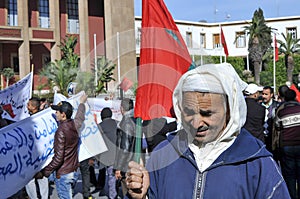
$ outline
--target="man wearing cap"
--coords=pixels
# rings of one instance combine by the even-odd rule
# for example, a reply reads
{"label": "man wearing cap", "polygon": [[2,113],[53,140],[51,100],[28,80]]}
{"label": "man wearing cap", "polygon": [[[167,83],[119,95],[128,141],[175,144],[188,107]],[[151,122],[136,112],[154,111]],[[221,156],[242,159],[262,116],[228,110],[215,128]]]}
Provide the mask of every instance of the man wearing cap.
{"label": "man wearing cap", "polygon": [[50,163],[38,173],[36,174],[35,178],[40,178],[44,176],[49,177],[51,173],[55,172],[55,182],[57,191],[59,198],[70,199],[72,198],[72,186],[77,179],[78,175],[76,171],[79,165],[78,156],[78,149],[80,136],[78,131],[82,124],[85,118],[85,103],[87,99],[87,95],[83,94],[80,98],[80,102],[75,118],[71,119],[73,112],[73,108],[71,104],[66,101],[62,101],[56,105],[52,105],[51,108],[56,111],[56,118],[59,123],[58,127],[55,133],[54,140],[54,155]]}
{"label": "man wearing cap", "polygon": [[259,88],[256,84],[250,83],[247,87],[244,92],[246,99],[245,97],[247,108],[247,112],[246,121],[244,127],[246,129],[255,137],[259,139],[264,142],[264,132],[265,112],[265,107],[264,107],[256,101],[258,99],[259,93]]}
{"label": "man wearing cap", "polygon": [[147,170],[141,165],[133,161],[129,162],[129,169],[126,175],[126,180],[129,196],[136,199],[144,198],[147,193],[150,199],[170,198],[183,199],[200,198],[204,199],[221,198],[241,198],[245,199],[262,198],[285,199],[290,198],[287,188],[278,168],[271,155],[265,148],[264,144],[252,136],[247,130],[242,128],[246,119],[246,104],[242,91],[248,86],[238,76],[231,64],[224,63],[222,64],[212,64],[200,66],[184,74],[180,79],[173,93],[173,105],[178,121],[182,126],[178,132],[168,135],[167,139],[156,146],[147,163]]}

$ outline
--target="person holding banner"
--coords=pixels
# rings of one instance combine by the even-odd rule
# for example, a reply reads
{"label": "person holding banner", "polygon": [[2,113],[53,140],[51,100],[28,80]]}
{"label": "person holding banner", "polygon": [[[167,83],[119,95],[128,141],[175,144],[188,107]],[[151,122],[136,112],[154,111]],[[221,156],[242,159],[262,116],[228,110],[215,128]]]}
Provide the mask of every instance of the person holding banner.
{"label": "person holding banner", "polygon": [[79,141],[80,137],[78,131],[82,124],[85,119],[85,103],[87,99],[87,95],[83,94],[80,98],[80,102],[75,118],[71,119],[73,112],[73,108],[71,104],[66,101],[62,101],[56,105],[52,105],[51,108],[56,111],[55,115],[59,125],[55,133],[54,140],[54,155],[51,161],[48,165],[35,175],[35,178],[39,179],[43,177],[43,176],[48,177],[54,172],[54,179],[56,186],[57,191],[59,198],[72,198],[72,186],[76,181],[78,177],[77,169],[79,165],[78,155],[78,151]]}
{"label": "person holding banner", "polygon": [[[34,178],[25,186],[26,190],[27,193],[30,199],[38,199],[38,191],[39,189],[39,194],[41,197],[41,199],[48,199],[49,193],[49,183],[47,178],[45,177],[41,178],[43,179],[37,179],[37,183],[37,185],[36,183],[36,180]],[[27,104],[27,108],[30,115],[32,115],[40,111],[40,102],[39,98],[35,97],[31,97],[33,98],[30,98]],[[36,186],[38,185],[39,187]]]}
{"label": "person holding banner", "polygon": [[183,125],[178,131],[168,135],[167,139],[156,146],[149,159],[146,168],[135,162],[131,161],[126,176],[126,181],[129,197],[137,199],[145,198],[148,192],[148,198],[180,198],[184,199],[197,198],[209,199],[214,198],[239,198],[248,199],[259,198],[286,199],[290,198],[286,184],[270,152],[266,150],[265,145],[243,128],[246,118],[247,108],[242,91],[246,88],[247,84],[241,80],[231,64],[224,63],[203,65],[187,72],[180,79],[173,93],[173,103],[178,122]]}
{"label": "person holding banner", "polygon": [[4,111],[3,110],[2,106],[0,104],[0,128],[4,127],[8,125],[8,121],[7,123],[6,119],[2,118],[2,115]]}

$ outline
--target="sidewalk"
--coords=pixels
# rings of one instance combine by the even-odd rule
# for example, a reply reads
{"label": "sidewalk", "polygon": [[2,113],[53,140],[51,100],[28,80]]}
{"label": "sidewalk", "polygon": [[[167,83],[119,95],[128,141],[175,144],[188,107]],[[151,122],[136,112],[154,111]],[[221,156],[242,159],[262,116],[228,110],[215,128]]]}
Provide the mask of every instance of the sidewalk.
{"label": "sidewalk", "polygon": [[[73,199],[83,199],[82,190],[82,180],[80,171],[78,168],[79,178],[77,181],[76,185],[74,189],[73,195]],[[50,199],[58,199],[58,196],[55,187],[54,183],[49,186],[49,193]],[[95,189],[95,187],[91,187],[90,189],[90,193],[92,193],[92,195],[93,199],[108,199],[108,197],[106,196],[100,196],[100,195],[99,191],[94,193],[93,192]],[[95,172],[97,178],[98,176],[99,170],[99,166],[96,164],[94,166],[95,168]],[[106,181],[106,185],[105,185],[108,190],[107,183],[107,179]]]}
{"label": "sidewalk", "polygon": [[[73,198],[76,199],[83,199],[82,190],[82,184],[81,175],[80,175],[75,187],[74,190]],[[50,199],[58,199],[58,198],[54,183],[49,186],[49,191]],[[99,196],[99,192],[97,192],[92,194],[93,198],[98,199],[108,199],[108,197],[104,196]],[[91,194],[95,189],[93,186],[91,189]]]}

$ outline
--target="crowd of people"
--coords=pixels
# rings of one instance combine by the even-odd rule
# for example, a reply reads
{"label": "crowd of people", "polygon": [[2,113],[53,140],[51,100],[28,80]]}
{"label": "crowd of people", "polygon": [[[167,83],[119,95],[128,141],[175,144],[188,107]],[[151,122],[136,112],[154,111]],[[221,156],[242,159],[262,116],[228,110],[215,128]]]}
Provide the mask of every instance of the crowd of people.
{"label": "crowd of people", "polygon": [[[78,130],[84,119],[84,104],[88,98],[84,94],[80,99],[80,104],[74,119],[70,118],[73,111],[72,105],[65,101],[50,106],[55,111],[59,125],[54,138],[54,155],[50,163],[34,176],[32,180],[25,186],[29,198],[37,198],[37,189],[41,198],[48,198],[48,178],[52,173],[59,198],[72,198],[72,190],[80,169],[83,182],[83,198],[91,198],[90,188],[92,184],[110,199],[123,198],[133,198],[137,199],[150,198],[221,198],[249,198],[300,199],[300,133],[300,105],[296,98],[296,92],[285,85],[279,86],[278,93],[270,86],[259,86],[253,83],[247,84],[243,82],[230,64],[224,63],[200,66],[185,73],[180,79],[173,93],[173,106],[175,114],[175,119],[165,118],[155,118],[143,122],[142,127],[143,137],[140,149],[136,149],[136,119],[134,115],[134,100],[127,98],[122,99],[120,107],[122,117],[122,121],[116,121],[113,117],[111,109],[107,107],[103,108],[101,114],[101,120],[98,127],[107,146],[108,151],[78,163],[78,149],[79,135]],[[28,109],[31,115],[40,110],[41,105],[33,98],[28,103]],[[97,179],[93,167],[96,161],[100,166],[99,174]],[[139,161],[134,161],[137,153],[142,153]],[[47,185],[41,184],[46,179]]]}

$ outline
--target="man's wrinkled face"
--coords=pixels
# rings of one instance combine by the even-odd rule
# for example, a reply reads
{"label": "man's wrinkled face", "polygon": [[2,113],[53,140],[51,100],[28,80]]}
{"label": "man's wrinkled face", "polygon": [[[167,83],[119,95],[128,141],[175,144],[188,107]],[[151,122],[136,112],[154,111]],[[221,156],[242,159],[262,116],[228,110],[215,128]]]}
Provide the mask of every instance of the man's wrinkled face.
{"label": "man's wrinkled face", "polygon": [[183,92],[182,111],[182,115],[183,125],[186,131],[191,133],[194,137],[194,143],[199,146],[213,141],[219,137],[226,126],[226,97],[221,94],[206,93],[194,92]]}

